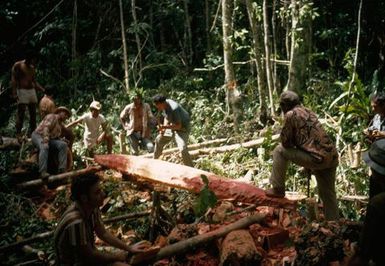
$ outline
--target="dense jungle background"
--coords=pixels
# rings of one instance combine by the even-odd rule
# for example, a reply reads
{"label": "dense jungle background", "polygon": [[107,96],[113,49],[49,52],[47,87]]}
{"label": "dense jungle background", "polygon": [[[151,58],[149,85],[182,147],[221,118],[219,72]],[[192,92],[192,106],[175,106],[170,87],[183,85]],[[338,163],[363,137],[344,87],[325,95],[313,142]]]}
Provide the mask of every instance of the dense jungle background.
{"label": "dense jungle background", "polygon": [[[301,96],[303,104],[316,112],[327,130],[336,142],[340,157],[340,164],[337,170],[337,190],[341,213],[345,219],[360,221],[368,189],[368,168],[361,162],[360,155],[368,146],[362,133],[372,117],[369,96],[372,92],[384,89],[385,64],[385,2],[378,0],[332,0],[328,1],[294,0],[195,0],[152,0],[144,1],[126,0],[104,1],[99,0],[13,1],[0,1],[0,136],[15,137],[16,102],[11,98],[10,76],[12,65],[33,50],[38,55],[37,80],[42,86],[53,85],[56,106],[64,105],[72,110],[71,121],[85,113],[94,98],[103,104],[102,112],[109,122],[116,138],[122,130],[119,120],[119,113],[132,99],[133,92],[139,90],[144,93],[145,101],[150,102],[152,96],[162,93],[182,104],[191,113],[192,123],[191,144],[223,138],[230,144],[266,137],[259,148],[241,148],[222,153],[214,153],[194,158],[195,167],[230,178],[248,177],[257,187],[267,188],[272,161],[270,153],[276,144],[272,136],[279,133],[281,118],[277,96],[285,89],[294,90]],[[64,188],[44,197],[15,189],[9,172],[25,155],[26,151],[0,151],[0,242],[1,246],[53,229],[62,211],[69,202],[68,189]],[[151,204],[151,197],[135,194],[128,200],[117,191],[124,186],[125,191],[135,191],[127,181],[118,182],[114,172],[106,172],[104,185],[108,195],[112,200],[106,208],[106,217],[129,212],[146,210]],[[170,211],[192,221],[202,215],[192,211],[191,206],[201,199],[180,191],[166,195],[170,203]],[[47,265],[53,257],[52,243],[45,241],[36,244],[35,248],[43,250],[46,257],[38,261],[30,254],[20,250],[0,255],[5,265],[12,265],[30,260],[39,265]],[[306,180],[295,166],[289,168],[287,190],[306,194]],[[145,238],[148,234],[148,218],[143,218],[132,221],[121,221],[113,228],[135,229],[137,238]],[[84,152],[82,145],[82,127],[76,127],[75,168],[81,169]],[[40,213],[47,201],[51,207],[52,217],[42,220]],[[310,195],[316,195],[316,184],[313,178],[310,183]],[[174,162],[181,162],[177,153],[165,159]],[[115,141],[114,152],[120,153],[119,142]]]}

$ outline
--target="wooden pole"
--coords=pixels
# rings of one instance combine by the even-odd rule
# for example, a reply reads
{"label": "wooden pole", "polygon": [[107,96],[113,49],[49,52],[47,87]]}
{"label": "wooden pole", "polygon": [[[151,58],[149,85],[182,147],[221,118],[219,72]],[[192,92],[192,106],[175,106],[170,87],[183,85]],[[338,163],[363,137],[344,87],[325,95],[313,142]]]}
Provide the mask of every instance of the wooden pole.
{"label": "wooden pole", "polygon": [[[92,166],[84,169],[68,172],[56,175],[52,175],[48,177],[48,183],[51,183],[61,181],[67,181],[67,179],[77,176],[79,176],[99,171],[103,168],[99,166]],[[20,189],[28,189],[44,185],[46,183],[41,179],[35,179],[37,180],[33,180],[18,184],[17,183],[17,188]]]}

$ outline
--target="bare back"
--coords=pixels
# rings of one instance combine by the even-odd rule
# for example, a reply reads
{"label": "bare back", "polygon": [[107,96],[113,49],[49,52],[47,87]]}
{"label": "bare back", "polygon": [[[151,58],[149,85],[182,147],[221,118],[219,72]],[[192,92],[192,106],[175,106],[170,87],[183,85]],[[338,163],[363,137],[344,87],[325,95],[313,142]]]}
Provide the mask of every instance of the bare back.
{"label": "bare back", "polygon": [[35,83],[35,68],[33,65],[29,65],[25,63],[25,60],[22,60],[15,63],[12,69],[12,82],[15,87],[21,89],[34,89],[36,84]]}

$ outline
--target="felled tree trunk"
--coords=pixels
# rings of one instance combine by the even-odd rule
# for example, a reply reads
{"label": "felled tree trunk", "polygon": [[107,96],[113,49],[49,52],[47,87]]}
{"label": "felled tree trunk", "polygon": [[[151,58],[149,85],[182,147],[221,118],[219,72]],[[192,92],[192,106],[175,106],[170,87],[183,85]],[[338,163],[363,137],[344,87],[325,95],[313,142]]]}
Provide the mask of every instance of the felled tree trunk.
{"label": "felled tree trunk", "polygon": [[262,259],[262,255],[258,252],[254,242],[254,240],[248,230],[236,230],[231,232],[226,236],[222,242],[220,250],[220,265],[226,266],[227,265],[259,265]]}
{"label": "felled tree trunk", "polygon": [[261,214],[256,214],[241,219],[231,224],[222,227],[216,230],[200,235],[195,236],[191,238],[169,245],[161,249],[155,254],[151,256],[141,256],[140,254],[133,256],[133,257],[130,263],[133,265],[139,264],[148,261],[155,261],[172,256],[186,252],[202,244],[208,243],[213,240],[224,236],[234,230],[245,228],[253,224],[262,222],[265,216]]}
{"label": "felled tree trunk", "polygon": [[295,203],[287,199],[271,198],[266,196],[265,191],[252,185],[236,181],[219,176],[209,172],[182,165],[154,159],[141,158],[135,156],[111,154],[109,155],[95,155],[95,161],[103,166],[117,170],[123,173],[137,178],[141,178],[153,183],[159,183],[165,185],[190,191],[194,193],[199,193],[204,185],[201,176],[206,175],[209,181],[209,189],[213,191],[218,199],[232,199],[237,202],[241,202],[280,207],[292,209],[295,207]]}

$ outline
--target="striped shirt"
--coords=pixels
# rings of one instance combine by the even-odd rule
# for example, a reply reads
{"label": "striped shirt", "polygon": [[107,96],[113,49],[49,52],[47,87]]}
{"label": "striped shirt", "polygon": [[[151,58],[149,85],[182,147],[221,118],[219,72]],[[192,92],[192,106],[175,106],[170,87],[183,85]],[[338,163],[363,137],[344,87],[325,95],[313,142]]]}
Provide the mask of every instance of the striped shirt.
{"label": "striped shirt", "polygon": [[64,213],[55,231],[54,238],[55,248],[57,261],[57,265],[63,265],[68,266],[70,265],[83,266],[87,265],[84,255],[80,254],[79,246],[84,246],[89,244],[93,247],[95,247],[95,236],[94,234],[97,223],[101,223],[101,218],[99,209],[96,209],[87,219],[84,213],[77,203],[73,203]]}

